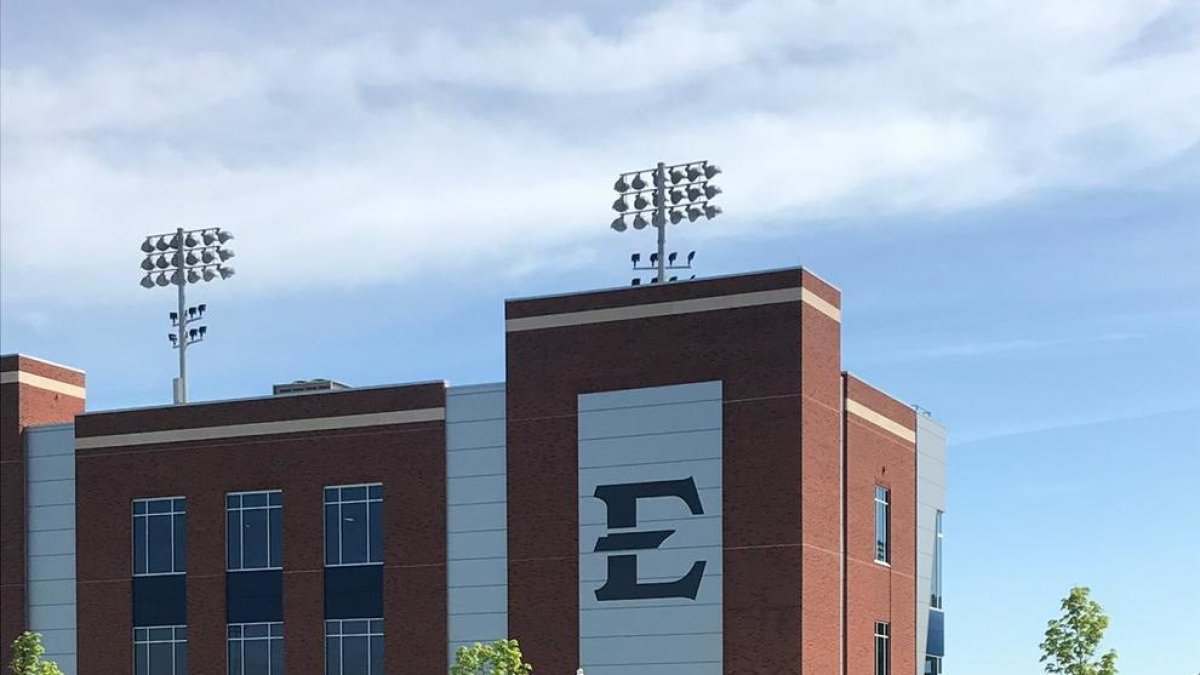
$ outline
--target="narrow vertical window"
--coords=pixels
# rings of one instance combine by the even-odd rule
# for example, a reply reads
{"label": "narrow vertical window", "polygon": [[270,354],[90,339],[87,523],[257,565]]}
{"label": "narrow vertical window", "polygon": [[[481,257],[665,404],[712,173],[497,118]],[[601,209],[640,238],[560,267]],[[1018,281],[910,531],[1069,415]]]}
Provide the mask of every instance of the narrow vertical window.
{"label": "narrow vertical window", "polygon": [[134,675],[187,675],[187,643],[186,626],[156,626],[134,628]]}
{"label": "narrow vertical window", "polygon": [[383,623],[382,619],[359,619],[354,620],[326,620],[326,675],[383,675]]}
{"label": "narrow vertical window", "polygon": [[874,638],[875,644],[875,675],[890,675],[890,627],[889,623],[883,622],[876,622]]}
{"label": "narrow vertical window", "polygon": [[182,497],[139,499],[133,501],[133,568],[135,576],[185,573],[186,567],[186,499]]}
{"label": "narrow vertical window", "polygon": [[227,641],[228,657],[228,675],[283,675],[284,671],[282,622],[266,623],[229,624]]}
{"label": "narrow vertical window", "polygon": [[942,662],[941,657],[930,655],[925,656],[925,666],[924,671],[925,675],[942,675]]}
{"label": "narrow vertical window", "polygon": [[382,486],[378,484],[329,487],[325,488],[325,540],[326,566],[346,565],[377,564],[382,562]]}
{"label": "narrow vertical window", "polygon": [[890,563],[890,489],[876,485],[875,493],[875,561],[885,563]]}
{"label": "narrow vertical window", "polygon": [[281,569],[281,528],[282,492],[276,491],[243,492],[227,494],[227,570],[231,571]]}
{"label": "narrow vertical window", "polygon": [[936,528],[931,590],[931,607],[937,609],[943,609],[942,574],[943,536],[942,521],[943,513],[939,510],[936,514],[935,527]]}

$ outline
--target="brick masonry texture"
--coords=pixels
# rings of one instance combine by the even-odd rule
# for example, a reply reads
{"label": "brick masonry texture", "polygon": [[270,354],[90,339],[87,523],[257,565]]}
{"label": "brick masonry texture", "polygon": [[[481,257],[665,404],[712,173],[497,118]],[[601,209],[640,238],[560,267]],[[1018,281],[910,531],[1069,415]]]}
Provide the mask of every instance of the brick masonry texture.
{"label": "brick masonry texture", "polygon": [[[789,673],[836,663],[840,592],[837,577],[839,443],[837,418],[840,402],[837,322],[799,302],[512,333],[507,336],[510,631],[540,670],[571,673],[578,664],[577,507],[577,394],[714,380],[724,382],[724,657],[726,673]],[[514,318],[804,286],[836,306],[841,303],[836,290],[797,269],[682,284],[508,302],[506,316]],[[806,468],[814,485],[833,480],[834,490],[821,489],[802,499]],[[803,429],[804,420],[825,420],[826,429]],[[821,644],[821,649],[806,654],[802,637]],[[806,563],[814,569],[811,583],[804,575]],[[805,509],[813,510],[806,530]]]}
{"label": "brick masonry texture", "polygon": [[[892,673],[916,673],[916,457],[914,444],[854,415],[846,415],[848,580],[847,614],[848,674],[869,675],[874,669],[873,635],[875,621],[888,621],[891,626]],[[915,411],[851,375],[846,374],[846,396],[911,429],[916,429]],[[874,563],[875,520],[874,490],[875,484],[890,488],[891,542],[891,566]]]}
{"label": "brick masonry texture", "polygon": [[[26,505],[25,501],[26,467],[24,452],[24,431],[25,427],[69,422],[84,409],[84,400],[19,383],[0,384],[0,643],[0,659],[6,665],[11,657],[11,641],[27,627],[26,604]],[[20,355],[0,355],[0,373],[25,372],[80,387],[86,386],[83,373]]]}
{"label": "brick masonry texture", "polygon": [[[125,672],[131,662],[131,501],[136,498],[179,495],[188,497],[187,576],[190,672],[225,673],[225,493],[235,491],[277,488],[283,490],[283,605],[288,670],[319,672],[323,667],[323,488],[328,485],[380,482],[384,485],[384,556],[385,666],[388,672],[440,672],[444,667],[444,649],[432,647],[446,642],[445,487],[445,425],[440,421],[366,428],[79,451],[77,463],[78,547],[87,553],[78,559],[79,660],[93,672]],[[245,403],[224,403],[81,416],[77,432],[94,435],[347,414],[445,406],[444,386],[440,383],[264,399]]]}

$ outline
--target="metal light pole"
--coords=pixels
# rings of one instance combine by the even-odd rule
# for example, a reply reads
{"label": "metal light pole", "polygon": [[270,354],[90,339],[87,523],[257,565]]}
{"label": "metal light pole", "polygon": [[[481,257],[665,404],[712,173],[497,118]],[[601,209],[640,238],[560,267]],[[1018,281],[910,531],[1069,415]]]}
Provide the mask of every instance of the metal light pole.
{"label": "metal light pole", "polygon": [[193,323],[202,318],[207,307],[204,303],[192,308],[186,305],[186,285],[230,278],[236,270],[223,264],[236,254],[223,245],[234,238],[233,234],[219,228],[207,228],[192,230],[178,228],[175,232],[148,236],[140,248],[146,256],[140,266],[146,272],[140,283],[146,289],[173,285],[177,287],[178,310],[169,314],[174,331],[168,335],[173,347],[179,350],[179,374],[173,383],[173,397],[175,405],[187,403],[187,346],[203,340],[207,332],[207,326],[190,327]]}
{"label": "metal light pole", "polygon": [[[675,254],[668,255],[666,249],[666,228],[668,224],[678,224],[686,217],[691,223],[703,216],[710,220],[722,212],[721,208],[709,202],[723,190],[708,181],[721,172],[721,168],[705,160],[669,166],[660,161],[654,169],[644,169],[621,174],[613,187],[620,195],[611,207],[621,215],[612,221],[611,227],[618,232],[626,231],[629,225],[625,219],[632,216],[632,226],[639,231],[652,224],[657,230],[657,252],[649,256],[656,276],[651,283],[667,283],[666,272],[671,269],[689,269],[694,253],[689,254],[687,267],[668,265],[668,258],[674,258]],[[640,255],[634,254],[634,269],[652,269],[638,266]],[[641,174],[650,174],[653,185],[647,184]],[[634,285],[640,284],[640,279],[634,279]],[[644,217],[650,213],[650,222]]]}

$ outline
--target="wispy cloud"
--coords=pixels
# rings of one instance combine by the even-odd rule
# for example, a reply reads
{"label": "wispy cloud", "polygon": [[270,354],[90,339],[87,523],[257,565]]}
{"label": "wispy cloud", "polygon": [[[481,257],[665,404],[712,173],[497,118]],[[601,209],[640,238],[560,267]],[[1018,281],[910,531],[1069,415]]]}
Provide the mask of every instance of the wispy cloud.
{"label": "wispy cloud", "polygon": [[1193,415],[1200,421],[1200,401],[1194,401],[1179,406],[1151,409],[1135,409],[1104,413],[1094,413],[1075,415],[1032,421],[1021,421],[985,429],[974,430],[966,429],[961,433],[955,432],[949,439],[950,446],[956,448],[1004,438],[1011,438],[1057,431],[1147,419],[1163,416],[1184,414]]}
{"label": "wispy cloud", "polygon": [[1050,338],[1028,338],[992,341],[967,341],[924,348],[894,352],[883,358],[889,361],[901,361],[963,357],[977,357],[1043,350],[1094,343],[1104,343],[1123,342],[1144,338],[1141,333],[1110,333]]}
{"label": "wispy cloud", "polygon": [[[498,269],[534,274],[540,250],[589,245],[605,235],[605,192],[614,172],[659,159],[713,158],[725,166],[726,230],[753,236],[756,224],[838,215],[956,210],[1050,189],[1115,183],[1179,157],[1200,138],[1199,40],[1180,40],[1178,30],[1159,40],[1154,26],[1170,13],[1196,16],[1188,3],[1100,1],[1081,13],[1076,2],[856,3],[749,1],[731,3],[671,2],[624,11],[618,26],[599,18],[611,7],[508,15],[459,25],[421,16],[422,6],[406,7],[403,24],[384,11],[338,14],[333,22],[312,7],[297,14],[293,35],[266,31],[275,17],[252,16],[201,48],[187,47],[199,5],[152,23],[98,18],[88,29],[114,35],[66,66],[26,38],[0,69],[0,235],[5,303],[127,298],[140,235],[184,225],[221,225],[239,233],[242,293],[272,293],[306,284],[370,284],[470,263],[495,262]],[[277,38],[267,43],[246,38],[258,31]],[[992,351],[1031,347],[993,344]]]}

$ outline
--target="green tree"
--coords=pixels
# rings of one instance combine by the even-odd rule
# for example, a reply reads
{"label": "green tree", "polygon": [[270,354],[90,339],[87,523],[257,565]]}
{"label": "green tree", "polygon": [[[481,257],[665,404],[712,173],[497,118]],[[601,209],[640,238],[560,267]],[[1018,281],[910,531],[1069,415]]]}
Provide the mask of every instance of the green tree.
{"label": "green tree", "polygon": [[1066,675],[1116,675],[1116,651],[1111,649],[1097,659],[1096,653],[1110,621],[1099,604],[1089,598],[1090,589],[1086,587],[1074,587],[1061,603],[1062,616],[1049,621],[1044,641],[1040,645],[1043,655],[1040,660],[1045,663],[1045,672]]}
{"label": "green tree", "polygon": [[52,661],[46,661],[41,658],[45,651],[40,634],[26,631],[16,638],[12,644],[13,657],[9,667],[13,675],[64,675],[56,663]]}
{"label": "green tree", "polygon": [[455,663],[450,670],[450,675],[526,675],[532,672],[532,666],[524,662],[517,640],[499,640],[488,644],[477,643],[470,647],[461,647],[457,650]]}

